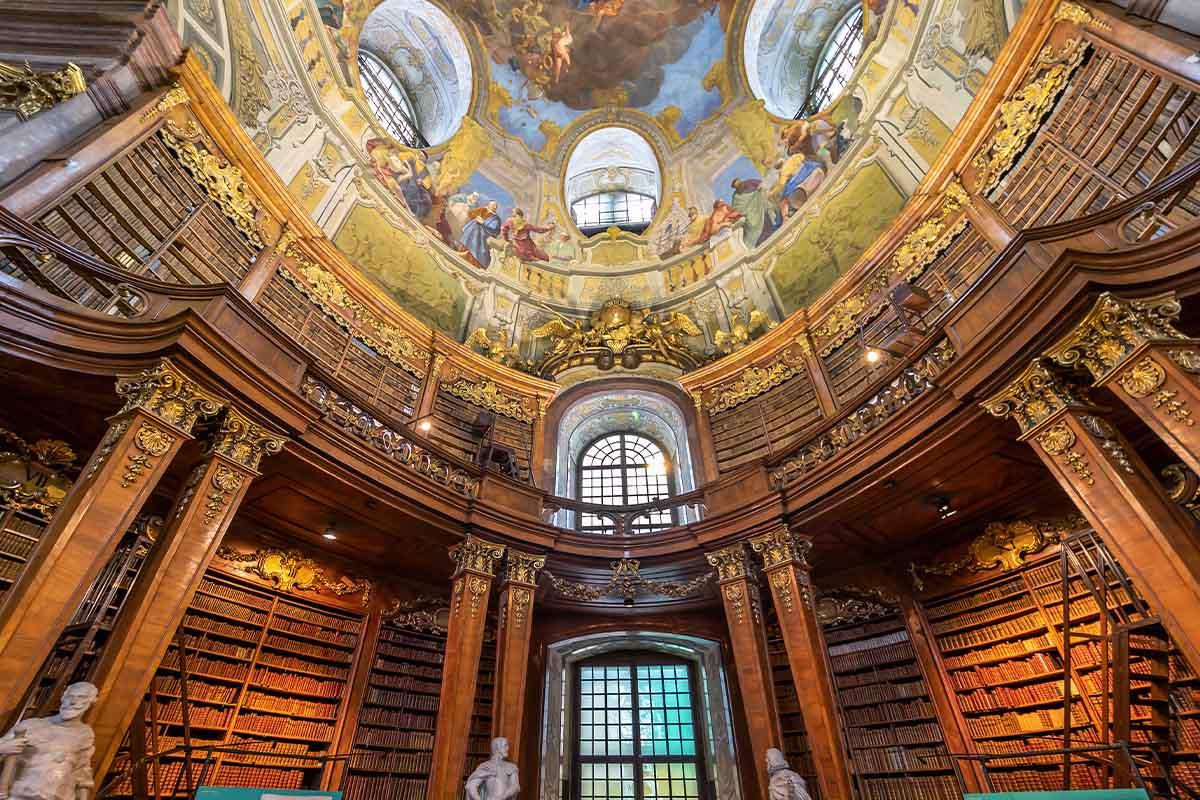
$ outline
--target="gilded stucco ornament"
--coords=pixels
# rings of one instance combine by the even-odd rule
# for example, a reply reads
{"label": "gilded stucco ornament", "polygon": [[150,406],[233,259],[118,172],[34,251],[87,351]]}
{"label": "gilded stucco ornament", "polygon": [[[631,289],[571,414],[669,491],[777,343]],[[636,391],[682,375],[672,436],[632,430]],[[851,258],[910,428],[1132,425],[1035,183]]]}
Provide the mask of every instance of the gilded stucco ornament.
{"label": "gilded stucco ornament", "polygon": [[443,635],[447,632],[450,611],[449,602],[446,598],[433,598],[420,595],[409,600],[393,599],[382,613],[382,618],[401,628]]}
{"label": "gilded stucco ornament", "polygon": [[819,623],[826,626],[866,622],[895,612],[898,605],[898,599],[879,588],[863,589],[853,586],[848,586],[819,596],[816,601],[814,610]]}
{"label": "gilded stucco ornament", "polygon": [[1089,27],[1099,30],[1107,31],[1112,29],[1110,25],[1098,19],[1088,10],[1078,3],[1069,0],[1065,0],[1056,7],[1053,17],[1055,21],[1066,21],[1084,27]]}
{"label": "gilded stucco ornament", "polygon": [[280,592],[327,592],[339,597],[362,592],[362,606],[368,605],[372,585],[367,579],[355,579],[344,576],[335,581],[329,579],[313,559],[295,550],[286,551],[274,548],[261,548],[251,552],[243,552],[226,545],[220,545],[216,556],[234,565],[237,569],[272,583]]}
{"label": "gilded stucco ornament", "polygon": [[732,382],[719,387],[714,392],[714,397],[709,406],[709,414],[715,414],[728,410],[756,397],[798,375],[807,371],[803,364],[791,364],[781,357],[763,366],[751,366],[742,371]]}
{"label": "gilded stucco ornament", "polygon": [[678,599],[684,599],[702,594],[712,579],[712,573],[706,572],[682,583],[652,580],[640,574],[640,561],[635,559],[620,559],[611,563],[611,574],[607,583],[598,585],[573,582],[562,579],[548,570],[543,570],[551,587],[558,596],[577,602],[591,602],[607,596],[619,597],[628,605],[632,605],[639,595],[646,594]]}
{"label": "gilded stucco ornament", "polygon": [[1091,415],[1084,415],[1080,417],[1081,426],[1098,441],[1102,449],[1109,457],[1117,468],[1128,474],[1135,474],[1131,459],[1122,442],[1114,426],[1102,417]]}
{"label": "gilded stucco ornament", "polygon": [[121,488],[129,488],[136,485],[143,473],[154,466],[154,460],[166,454],[177,441],[177,437],[152,424],[143,422],[134,435],[134,444],[136,452],[131,448],[125,470],[120,479]]}
{"label": "gilded stucco ornament", "polygon": [[185,433],[189,433],[199,417],[216,415],[225,404],[224,400],[202,389],[170,361],[165,358],[155,366],[135,375],[119,377],[115,392],[126,401],[117,415],[123,415],[135,410],[140,410]]}
{"label": "gilded stucco ornament", "polygon": [[512,396],[490,379],[472,380],[466,377],[460,377],[455,380],[441,383],[440,389],[472,404],[519,421],[532,424],[536,414],[530,410],[520,398]]}
{"label": "gilded stucco ornament", "polygon": [[509,548],[507,556],[505,578],[508,583],[515,583],[530,586],[536,586],[539,571],[545,566],[546,556],[531,554]]}
{"label": "gilded stucco ornament", "polygon": [[271,432],[251,420],[234,408],[230,407],[226,411],[219,428],[213,435],[208,452],[220,455],[251,470],[256,471],[264,455],[272,455],[281,452],[287,439]]}
{"label": "gilded stucco ornament", "polygon": [[1083,366],[1098,384],[1119,369],[1145,345],[1158,342],[1175,343],[1190,340],[1174,326],[1180,313],[1180,305],[1173,292],[1150,297],[1127,299],[1105,292],[1099,296],[1093,306],[1071,332],[1047,349],[1046,355],[1062,366]]}
{"label": "gilded stucco ornament", "polygon": [[77,65],[70,63],[58,70],[36,74],[26,62],[23,69],[0,62],[0,109],[17,111],[22,119],[27,119],[86,90],[86,82],[82,71]]}
{"label": "gilded stucco ornament", "polygon": [[245,480],[242,474],[221,464],[214,472],[211,480],[212,488],[205,501],[203,517],[205,524],[211,524],[225,508],[231,496],[241,488]]}
{"label": "gilded stucco ornament", "polygon": [[768,533],[750,538],[750,548],[761,557],[765,571],[779,566],[793,564],[805,569],[809,568],[808,556],[812,548],[812,542],[810,538],[798,535],[791,531],[784,525],[779,525]]}
{"label": "gilded stucco ornament", "polygon": [[1001,391],[981,404],[991,414],[999,418],[1012,418],[1016,420],[1023,435],[1027,434],[1039,425],[1057,413],[1068,408],[1090,408],[1090,401],[1084,389],[1071,383],[1052,371],[1044,359],[1039,358],[1034,360],[1017,378]]}
{"label": "gilded stucco ornament", "polygon": [[240,168],[233,164],[218,157],[193,141],[177,136],[165,127],[159,133],[163,141],[187,170],[195,182],[205,190],[208,196],[235,225],[252,245],[260,248],[264,245],[258,229],[259,206],[246,184]]}
{"label": "gilded stucco ornament", "polygon": [[475,330],[464,342],[469,347],[482,354],[491,360],[505,366],[534,374],[535,370],[534,365],[521,357],[519,347],[514,344],[510,344],[506,326],[502,325],[494,335],[486,328],[482,327]]}
{"label": "gilded stucco ornament", "polygon": [[1035,439],[1045,453],[1053,457],[1062,455],[1066,463],[1079,478],[1083,482],[1090,486],[1095,484],[1094,477],[1090,470],[1090,466],[1084,457],[1077,451],[1072,449],[1077,441],[1075,434],[1065,422],[1059,422],[1052,425],[1037,435]]}
{"label": "gilded stucco ornament", "polygon": [[160,96],[157,102],[145,111],[141,117],[142,121],[148,120],[158,114],[164,114],[176,107],[191,102],[187,90],[176,81],[167,91]]}
{"label": "gilded stucco ornament", "polygon": [[706,561],[715,568],[719,582],[723,582],[750,577],[752,573],[752,569],[748,554],[744,543],[740,542],[706,554]]}
{"label": "gilded stucco ornament", "polygon": [[468,536],[463,542],[451,548],[450,553],[451,558],[457,566],[456,573],[472,572],[490,576],[495,575],[496,564],[503,558],[506,550],[505,546],[492,543],[474,536]]}
{"label": "gilded stucco ornament", "polygon": [[1131,396],[1135,398],[1143,398],[1160,388],[1166,379],[1165,370],[1150,357],[1144,357],[1122,373],[1118,379],[1119,385]]}
{"label": "gilded stucco ornament", "polygon": [[698,366],[702,360],[690,351],[686,342],[687,338],[702,336],[702,331],[691,318],[679,311],[656,313],[646,308],[634,309],[630,303],[620,298],[612,298],[591,315],[586,326],[580,321],[556,315],[529,333],[536,339],[548,339],[551,345],[538,366],[541,375],[551,378],[560,371],[584,363],[593,363],[602,369],[610,368],[618,361],[627,368],[635,368],[646,358],[686,369]]}
{"label": "gilded stucco ornament", "polygon": [[79,472],[78,456],[68,443],[55,439],[41,439],[31,443],[9,430],[0,427],[0,504],[7,508],[31,512],[47,520],[61,504],[72,485],[72,477]]}

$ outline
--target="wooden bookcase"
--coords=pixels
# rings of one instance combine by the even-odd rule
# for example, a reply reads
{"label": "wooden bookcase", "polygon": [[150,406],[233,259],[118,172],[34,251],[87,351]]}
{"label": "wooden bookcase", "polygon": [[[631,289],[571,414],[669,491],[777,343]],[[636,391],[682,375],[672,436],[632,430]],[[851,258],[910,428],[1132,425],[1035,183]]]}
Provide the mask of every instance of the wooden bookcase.
{"label": "wooden bookcase", "polygon": [[861,800],[954,800],[962,795],[928,689],[902,617],[897,611],[866,621],[828,626],[824,634],[834,678],[835,690],[851,758],[850,765]]}
{"label": "wooden bookcase", "polygon": [[468,753],[464,769],[464,780],[483,761],[490,757],[490,742],[492,737],[493,703],[496,669],[496,620],[489,618],[481,653],[471,725]]}
{"label": "wooden bookcase", "polygon": [[[361,616],[318,607],[305,601],[210,571],[203,579],[156,676],[148,701],[147,752],[160,754],[184,743],[185,718],[193,747],[237,745],[256,754],[193,754],[191,770],[194,784],[292,789],[319,787],[325,767],[314,758],[328,753],[346,713],[351,674],[360,643]],[[162,756],[150,769],[151,793],[163,796],[187,793],[183,753]],[[129,768],[129,753],[121,754],[109,774],[118,774]],[[111,795],[130,796],[132,787],[126,779]],[[180,646],[186,653],[186,660],[180,659]]]}
{"label": "wooden bookcase", "polygon": [[20,509],[10,506],[2,506],[0,510],[0,604],[3,604],[5,594],[21,576],[47,524],[48,520],[32,510]]}
{"label": "wooden bookcase", "polygon": [[807,781],[809,793],[814,800],[819,800],[819,787],[816,780],[814,766],[805,727],[780,628],[773,618],[775,613],[772,609],[768,611],[767,636],[768,657],[771,665],[775,696],[783,738],[780,748],[788,759],[790,767]]}

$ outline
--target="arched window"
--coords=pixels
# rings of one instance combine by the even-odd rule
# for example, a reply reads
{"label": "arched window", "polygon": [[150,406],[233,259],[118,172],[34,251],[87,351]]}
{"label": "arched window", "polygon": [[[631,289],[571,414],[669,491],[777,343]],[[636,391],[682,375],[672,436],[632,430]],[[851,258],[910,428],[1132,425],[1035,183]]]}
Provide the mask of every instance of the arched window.
{"label": "arched window", "polygon": [[653,221],[661,188],[661,179],[657,158],[650,143],[634,130],[617,126],[598,128],[585,135],[572,150],[566,169],[564,190],[573,221],[583,234],[590,236],[614,227],[635,233],[642,233]]}
{"label": "arched window", "polygon": [[827,40],[821,52],[805,104],[796,114],[797,119],[820,112],[843,90],[849,81],[862,50],[864,35],[862,5],[855,5],[839,22]]}
{"label": "arched window", "polygon": [[360,49],[358,55],[358,63],[362,88],[373,113],[391,136],[404,145],[414,148],[423,148],[429,146],[419,127],[413,105],[405,88],[391,69],[375,55]]}
{"label": "arched window", "polygon": [[[659,446],[649,438],[630,432],[606,434],[595,441],[583,451],[579,468],[580,501],[613,506],[638,505],[669,497],[672,493],[670,466]],[[642,533],[669,527],[675,523],[673,510],[650,512],[637,518],[631,527],[633,533]],[[611,534],[615,532],[612,520],[596,514],[582,513],[580,517],[580,530],[596,533]]]}

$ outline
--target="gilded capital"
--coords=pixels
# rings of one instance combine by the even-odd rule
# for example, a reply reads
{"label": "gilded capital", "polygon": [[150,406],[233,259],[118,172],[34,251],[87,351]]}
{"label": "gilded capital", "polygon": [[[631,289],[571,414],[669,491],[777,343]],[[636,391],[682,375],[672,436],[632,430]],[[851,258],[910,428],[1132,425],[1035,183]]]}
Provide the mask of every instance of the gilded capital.
{"label": "gilded capital", "polygon": [[1053,371],[1043,358],[1034,359],[1024,372],[1004,389],[981,404],[991,415],[1001,418],[1012,418],[1016,420],[1024,436],[1059,412],[1068,408],[1090,408],[1091,404],[1084,389],[1068,381]]}
{"label": "gilded capital", "polygon": [[809,568],[808,556],[812,548],[812,539],[794,533],[785,525],[779,525],[770,532],[750,539],[750,548],[762,558],[764,570],[786,564],[794,564],[805,569]]}
{"label": "gilded capital", "polygon": [[492,543],[469,535],[465,541],[451,548],[450,555],[456,565],[455,576],[465,572],[472,572],[494,577],[497,563],[503,558],[506,550],[505,546]]}
{"label": "gilded capital", "polygon": [[140,410],[185,433],[190,433],[199,416],[214,416],[226,404],[224,400],[202,389],[168,359],[163,359],[154,367],[133,375],[118,378],[116,389],[118,395],[124,399],[125,403],[118,415]]}
{"label": "gilded capital", "polygon": [[208,452],[223,456],[251,470],[257,470],[263,456],[277,454],[283,449],[286,439],[271,432],[249,419],[235,408],[229,406],[219,428],[213,435]]}
{"label": "gilded capital", "polygon": [[506,582],[522,584],[536,587],[538,574],[545,564],[545,556],[529,554],[524,552],[509,548],[507,553],[506,572],[505,576]]}
{"label": "gilded capital", "polygon": [[718,580],[722,582],[746,578],[752,576],[752,566],[743,542],[738,543],[706,554],[706,558],[709,564],[716,568]]}
{"label": "gilded capital", "polygon": [[1189,339],[1173,325],[1180,313],[1180,305],[1173,292],[1146,298],[1124,299],[1107,292],[1101,294],[1091,309],[1074,329],[1045,352],[1047,356],[1062,366],[1083,366],[1097,383],[1110,376],[1144,345],[1153,342],[1176,342]]}

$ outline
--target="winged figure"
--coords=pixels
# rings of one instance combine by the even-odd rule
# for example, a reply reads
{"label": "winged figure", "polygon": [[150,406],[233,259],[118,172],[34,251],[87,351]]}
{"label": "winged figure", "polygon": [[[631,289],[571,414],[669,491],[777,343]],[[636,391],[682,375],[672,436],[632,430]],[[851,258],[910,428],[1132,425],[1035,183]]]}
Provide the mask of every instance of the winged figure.
{"label": "winged figure", "polygon": [[671,350],[685,349],[684,337],[701,335],[701,330],[687,315],[677,311],[672,311],[663,320],[655,316],[647,316],[643,322],[643,336],[665,359],[669,360]]}
{"label": "winged figure", "polygon": [[503,365],[521,368],[523,363],[517,346],[507,344],[503,326],[495,339],[491,338],[486,328],[481,327],[475,330],[467,339],[465,343],[468,347],[477,348],[483,352],[488,358]]}
{"label": "winged figure", "polygon": [[763,311],[752,307],[747,316],[738,310],[732,317],[729,331],[717,330],[714,336],[714,343],[718,351],[723,354],[731,353],[745,346],[762,333],[772,328],[777,324]]}
{"label": "winged figure", "polygon": [[556,316],[538,327],[532,330],[531,334],[535,339],[548,338],[553,342],[552,352],[554,356],[568,357],[588,347],[588,334],[577,320],[569,321],[562,317]]}

